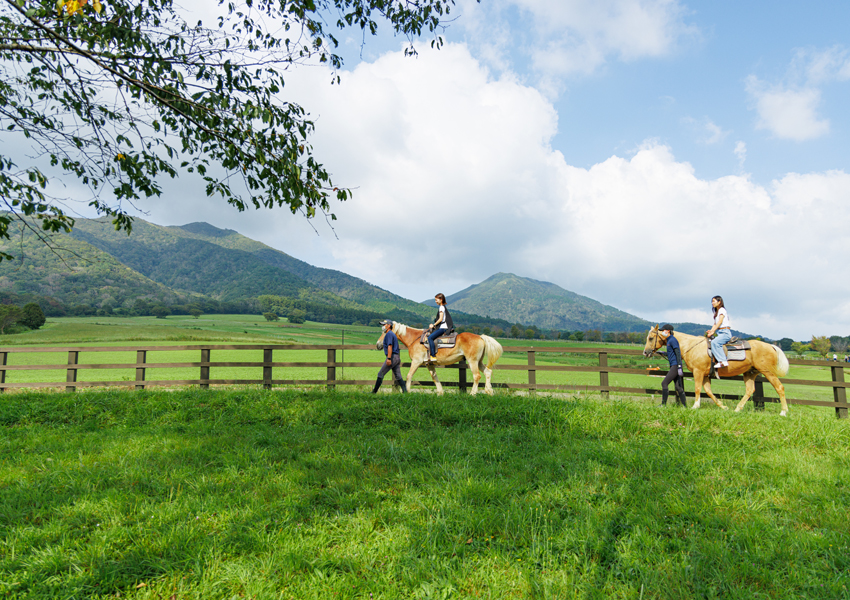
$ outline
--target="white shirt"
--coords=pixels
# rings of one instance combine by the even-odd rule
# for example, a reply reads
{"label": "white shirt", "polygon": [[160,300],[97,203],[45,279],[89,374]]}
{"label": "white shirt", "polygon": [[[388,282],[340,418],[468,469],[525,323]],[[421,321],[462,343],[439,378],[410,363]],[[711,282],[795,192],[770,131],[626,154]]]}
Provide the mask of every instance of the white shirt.
{"label": "white shirt", "polygon": [[445,318],[445,310],[446,310],[444,305],[440,305],[439,308],[439,312],[441,320],[440,324],[438,328],[441,329],[447,329],[447,324]]}
{"label": "white shirt", "polygon": [[731,328],[731,323],[726,310],[725,307],[721,307],[718,311],[716,317],[715,315],[714,324],[717,325],[720,321],[720,317],[723,316],[723,322],[719,326],[719,328],[724,328],[728,327]]}

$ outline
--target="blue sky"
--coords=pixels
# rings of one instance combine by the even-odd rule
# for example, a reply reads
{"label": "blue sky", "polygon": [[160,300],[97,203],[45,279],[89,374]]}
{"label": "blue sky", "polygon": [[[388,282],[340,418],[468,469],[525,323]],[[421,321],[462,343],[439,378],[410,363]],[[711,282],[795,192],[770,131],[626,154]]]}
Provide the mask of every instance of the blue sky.
{"label": "blue sky", "polygon": [[[418,58],[403,57],[404,40],[386,34],[364,40],[357,30],[339,34],[345,65],[337,86],[324,66],[296,68],[288,76],[284,99],[301,103],[317,122],[313,148],[340,185],[353,188],[354,199],[336,206],[333,230],[321,220],[309,223],[285,210],[237,212],[219,201],[206,199],[199,184],[184,179],[170,185],[164,198],[146,203],[138,216],[166,226],[202,220],[236,230],[315,265],[344,271],[408,298],[425,301],[439,291],[449,295],[503,271],[550,282],[651,320],[709,322],[711,296],[723,295],[735,328],[776,338],[850,334],[850,116],[850,2],[691,2],[672,0],[460,0],[439,52],[420,41]],[[192,0],[200,11],[212,10],[209,3]]]}

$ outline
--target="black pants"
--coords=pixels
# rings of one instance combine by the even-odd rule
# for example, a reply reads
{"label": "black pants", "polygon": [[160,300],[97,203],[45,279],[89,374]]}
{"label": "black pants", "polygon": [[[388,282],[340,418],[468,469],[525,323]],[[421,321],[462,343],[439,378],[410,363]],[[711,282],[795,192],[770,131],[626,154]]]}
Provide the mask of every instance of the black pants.
{"label": "black pants", "polygon": [[674,382],[674,387],[678,402],[687,408],[686,398],[684,390],[684,379],[678,375],[679,366],[672,366],[662,382],[662,405],[666,405],[669,391],[668,389],[671,381]]}
{"label": "black pants", "polygon": [[377,392],[381,385],[384,377],[392,369],[394,381],[397,381],[401,387],[402,393],[406,393],[405,383],[401,374],[401,363],[399,354],[392,354],[391,364],[389,366],[385,360],[378,374],[373,393]]}

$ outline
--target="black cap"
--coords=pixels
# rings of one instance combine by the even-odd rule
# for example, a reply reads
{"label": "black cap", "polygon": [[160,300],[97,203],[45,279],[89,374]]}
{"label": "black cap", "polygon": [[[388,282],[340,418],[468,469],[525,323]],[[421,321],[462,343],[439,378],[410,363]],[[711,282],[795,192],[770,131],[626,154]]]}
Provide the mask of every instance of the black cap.
{"label": "black cap", "polygon": [[382,326],[387,325],[392,325],[393,322],[390,320],[385,319],[385,320],[380,321],[380,325]]}
{"label": "black cap", "polygon": [[665,324],[660,327],[660,330],[667,330],[672,332],[674,329],[672,325],[668,324]]}

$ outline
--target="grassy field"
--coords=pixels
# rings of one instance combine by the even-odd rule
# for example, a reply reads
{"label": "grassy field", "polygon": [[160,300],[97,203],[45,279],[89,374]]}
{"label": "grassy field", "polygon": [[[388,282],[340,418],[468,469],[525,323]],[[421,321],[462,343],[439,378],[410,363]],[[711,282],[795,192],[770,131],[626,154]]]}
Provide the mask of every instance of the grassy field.
{"label": "grassy field", "polygon": [[649,398],[550,397],[332,393],[317,390],[187,389],[180,391],[41,393],[0,395],[0,596],[7,598],[257,599],[618,598],[628,599],[757,598],[850,598],[850,526],[846,507],[850,491],[850,428],[847,421],[801,413],[787,420],[770,413],[735,414],[656,407]]}
{"label": "grassy field", "polygon": [[[256,315],[204,315],[197,319],[187,316],[171,316],[166,319],[147,317],[99,317],[50,319],[41,330],[3,336],[0,341],[1,346],[65,346],[72,345],[113,346],[138,344],[167,346],[208,343],[215,344],[373,344],[380,332],[374,327],[311,323],[295,325],[284,322],[268,322]],[[527,365],[527,353],[510,351],[512,347],[533,345],[540,348],[557,346],[588,347],[588,354],[537,354],[537,365],[598,365],[597,351],[603,344],[562,341],[499,339],[506,351],[495,368],[494,383],[528,383],[528,375],[525,371],[499,370],[504,365]],[[379,351],[347,350],[338,354],[338,360],[352,362],[373,362],[376,367],[340,368],[337,373],[339,379],[370,381],[374,379],[381,357]],[[537,371],[537,383],[570,386],[598,386],[600,381],[597,373]],[[9,371],[6,378],[8,383],[65,382],[65,370]],[[8,360],[9,365],[33,365],[64,364],[68,357],[60,353],[11,353]],[[323,366],[273,369],[273,380],[323,380],[327,372]],[[79,382],[116,381],[135,381],[135,369],[105,371],[79,370]],[[611,373],[609,384],[616,387],[659,388],[661,379],[642,375]],[[80,364],[135,363],[134,352],[98,352],[80,355]],[[273,360],[280,362],[324,362],[327,358],[325,350],[275,351]],[[199,378],[198,368],[175,368],[171,369],[148,369],[147,380],[182,380]],[[666,366],[665,359],[610,355],[609,366],[642,369],[651,366]],[[217,367],[210,370],[211,379],[261,379],[259,368]],[[787,385],[787,397],[813,400],[832,401],[832,389]],[[199,352],[179,351],[148,352],[147,362],[199,362]],[[828,381],[830,377],[829,369],[794,365],[787,378]],[[211,358],[216,361],[262,361],[262,351],[216,351]],[[742,396],[744,389],[743,382],[720,380],[711,384],[715,392]],[[454,369],[439,369],[438,376],[444,382],[456,382],[459,376]],[[830,409],[802,407],[798,405],[793,410],[815,410],[827,415]],[[425,369],[417,373],[417,381],[430,380]],[[638,349],[640,346],[607,344],[604,347]],[[776,398],[776,392],[768,385],[764,385],[767,396]],[[769,404],[768,411],[779,411],[778,404]],[[693,393],[693,381],[687,380],[686,389]]]}

